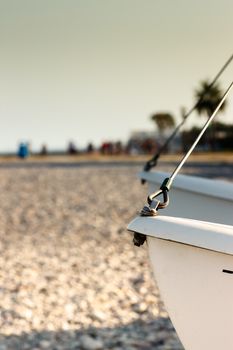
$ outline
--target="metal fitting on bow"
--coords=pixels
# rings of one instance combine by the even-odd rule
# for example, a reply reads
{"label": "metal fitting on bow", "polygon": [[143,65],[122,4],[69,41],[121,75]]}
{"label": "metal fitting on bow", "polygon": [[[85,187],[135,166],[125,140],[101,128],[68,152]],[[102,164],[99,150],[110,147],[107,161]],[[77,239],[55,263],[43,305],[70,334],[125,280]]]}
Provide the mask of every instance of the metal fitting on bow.
{"label": "metal fitting on bow", "polygon": [[[144,206],[140,213],[141,216],[155,216],[158,214],[158,210],[161,209],[163,209],[167,207],[169,203],[169,199],[168,192],[170,187],[169,178],[166,178],[163,182],[159,190],[149,195],[147,199],[148,205],[149,206]],[[154,198],[156,198],[161,195],[163,195],[163,201],[161,201]]]}

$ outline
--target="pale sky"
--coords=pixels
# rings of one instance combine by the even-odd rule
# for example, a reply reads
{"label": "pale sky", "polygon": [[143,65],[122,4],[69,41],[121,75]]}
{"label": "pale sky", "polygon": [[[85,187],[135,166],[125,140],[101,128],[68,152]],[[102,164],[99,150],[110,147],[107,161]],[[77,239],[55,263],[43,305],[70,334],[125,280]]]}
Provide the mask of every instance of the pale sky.
{"label": "pale sky", "polygon": [[[33,149],[39,149],[42,143],[46,142],[49,148],[64,148],[69,140],[73,140],[80,147],[91,141],[97,144],[105,140],[126,140],[132,130],[153,130],[154,126],[148,117],[155,111],[170,111],[179,122],[181,105],[190,108],[194,101],[194,90],[202,79],[212,79],[233,52],[232,40],[233,28],[233,0],[227,0],[59,0],[0,0],[0,47],[1,51],[0,68],[0,106],[1,126],[0,151],[15,150],[19,141],[24,140],[31,141]],[[218,120],[233,122],[233,93],[231,93],[225,114],[219,115]],[[224,91],[233,79],[233,62],[220,80]],[[189,126],[206,120],[194,114],[190,119]]]}

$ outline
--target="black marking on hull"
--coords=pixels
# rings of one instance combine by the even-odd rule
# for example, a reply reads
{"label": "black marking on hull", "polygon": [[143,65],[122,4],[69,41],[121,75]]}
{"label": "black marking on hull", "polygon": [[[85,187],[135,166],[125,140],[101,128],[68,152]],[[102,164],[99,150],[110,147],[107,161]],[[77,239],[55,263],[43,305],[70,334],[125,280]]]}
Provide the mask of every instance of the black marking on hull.
{"label": "black marking on hull", "polygon": [[224,273],[233,274],[233,271],[231,270],[223,269],[222,272]]}

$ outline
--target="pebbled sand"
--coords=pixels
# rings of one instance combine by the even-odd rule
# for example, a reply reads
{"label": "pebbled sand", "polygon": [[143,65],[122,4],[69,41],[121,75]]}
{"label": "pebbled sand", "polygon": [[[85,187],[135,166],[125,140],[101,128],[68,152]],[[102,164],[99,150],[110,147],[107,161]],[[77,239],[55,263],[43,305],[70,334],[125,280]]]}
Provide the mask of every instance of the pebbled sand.
{"label": "pebbled sand", "polygon": [[[27,349],[130,349],[183,350],[161,301],[157,287],[153,279],[147,256],[146,247],[137,248],[132,245],[132,236],[126,230],[126,225],[143,206],[147,191],[136,178],[136,172],[142,169],[135,166],[72,167],[63,167],[34,167],[27,168],[21,167],[0,169],[0,302],[0,350]],[[186,172],[199,173],[207,168],[186,168]],[[232,173],[226,166],[225,175],[232,182]],[[216,177],[218,170],[211,168],[207,169]],[[167,165],[165,171],[172,167]]]}

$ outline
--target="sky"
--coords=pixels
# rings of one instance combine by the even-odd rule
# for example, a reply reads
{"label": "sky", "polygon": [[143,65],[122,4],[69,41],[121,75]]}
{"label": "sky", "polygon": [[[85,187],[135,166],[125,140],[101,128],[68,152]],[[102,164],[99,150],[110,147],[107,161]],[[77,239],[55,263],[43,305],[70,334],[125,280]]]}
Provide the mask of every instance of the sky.
{"label": "sky", "polygon": [[[179,123],[181,107],[190,108],[194,102],[194,92],[201,80],[212,79],[233,52],[232,40],[233,26],[232,16],[233,10],[233,0],[226,0],[94,0],[0,0],[0,48],[1,52],[0,67],[0,111],[1,125],[0,152],[15,150],[19,141],[30,141],[33,150],[39,150],[42,143],[46,143],[50,149],[63,149],[71,139],[80,147],[84,147],[89,141],[97,145],[106,140],[127,140],[131,132],[141,130],[153,130],[154,126],[150,119],[151,114],[160,111],[171,112]],[[228,99],[228,106],[225,112],[217,117],[219,121],[233,123],[233,92]],[[233,62],[220,79],[221,86],[224,92],[233,79]],[[192,114],[186,127],[203,123],[205,118]]]}

